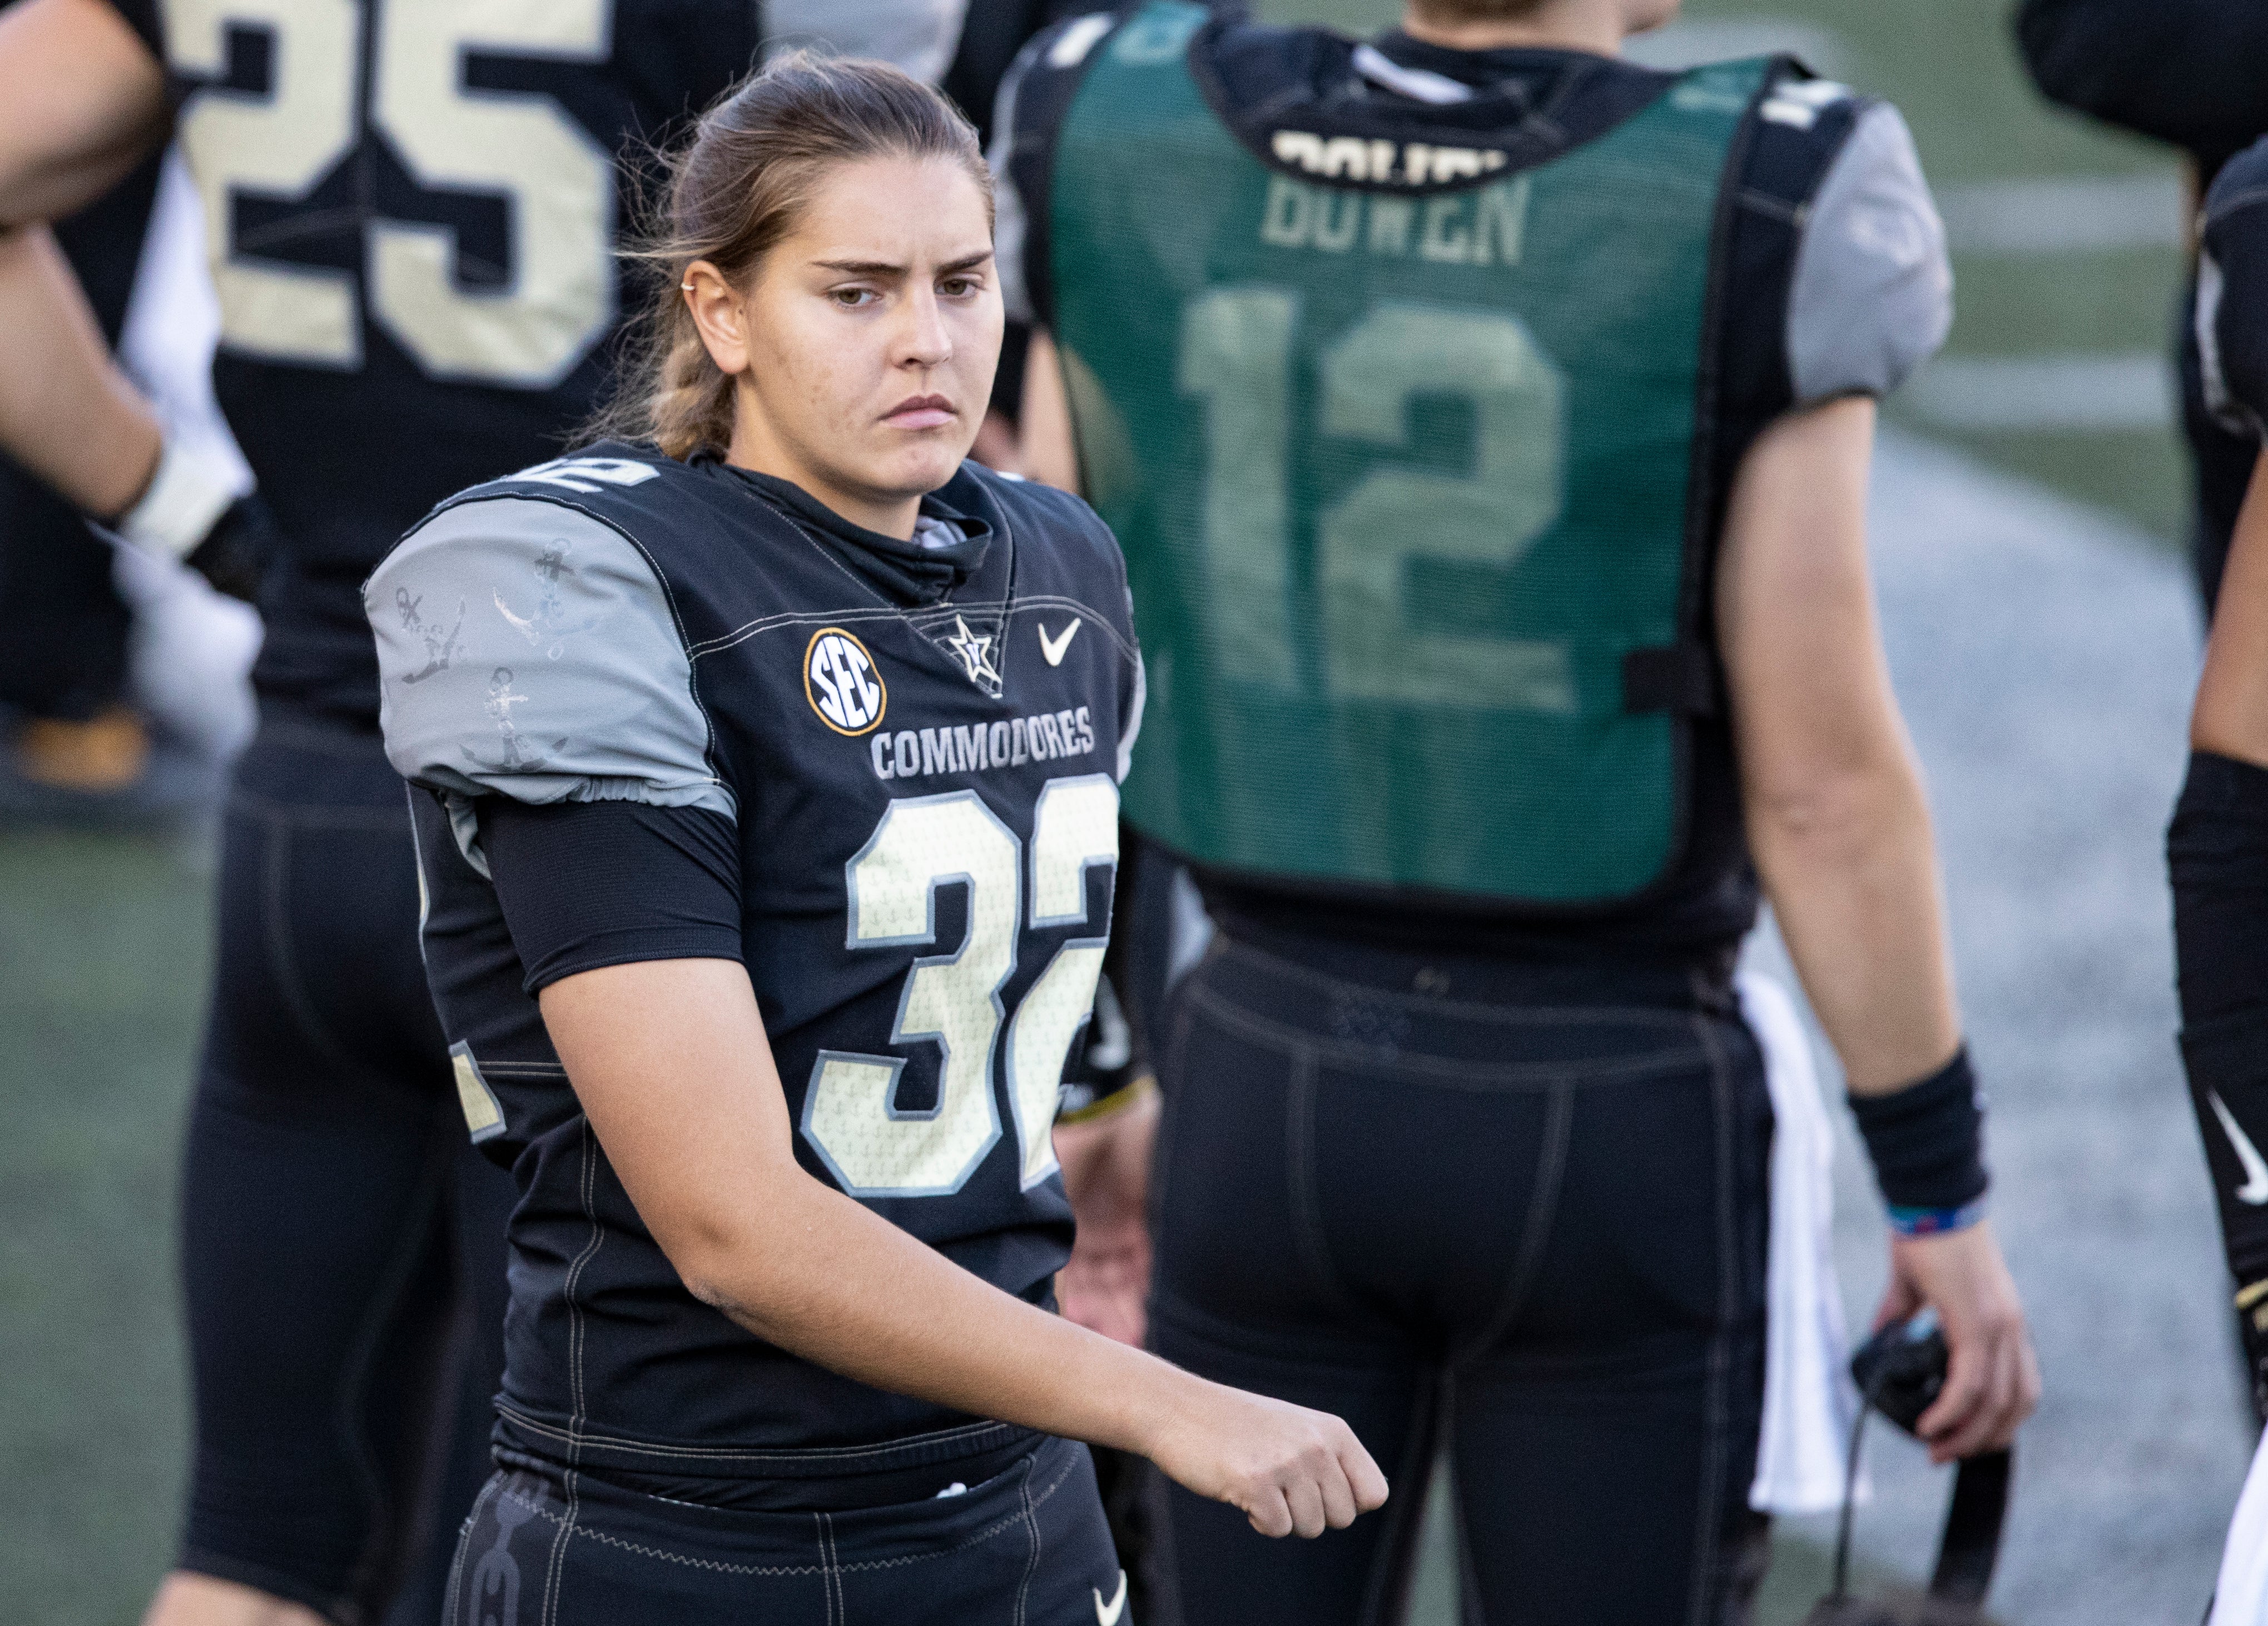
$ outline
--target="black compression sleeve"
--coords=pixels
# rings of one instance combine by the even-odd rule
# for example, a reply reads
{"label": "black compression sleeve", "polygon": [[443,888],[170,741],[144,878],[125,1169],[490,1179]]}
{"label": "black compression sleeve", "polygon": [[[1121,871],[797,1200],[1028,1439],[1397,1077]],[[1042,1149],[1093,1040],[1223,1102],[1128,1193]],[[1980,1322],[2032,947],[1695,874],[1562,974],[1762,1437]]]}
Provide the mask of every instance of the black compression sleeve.
{"label": "black compression sleeve", "polygon": [[2195,1032],[2229,1019],[2268,1012],[2268,769],[2210,753],[2194,753],[2168,835],[2168,858],[2175,905],[2177,978],[2183,1027]]}
{"label": "black compression sleeve", "polygon": [[613,964],[679,958],[742,959],[738,835],[733,821],[715,812],[613,801],[532,807],[498,798],[482,799],[480,820],[482,844],[531,993],[578,972]]}
{"label": "black compression sleeve", "polygon": [[2240,1284],[2268,1278],[2268,1169],[2261,1150],[2268,1145],[2268,769],[2212,754],[2196,753],[2169,832],[2168,854],[2173,889],[2177,977],[2183,1022],[2182,1049],[2219,1202],[2229,1265]]}

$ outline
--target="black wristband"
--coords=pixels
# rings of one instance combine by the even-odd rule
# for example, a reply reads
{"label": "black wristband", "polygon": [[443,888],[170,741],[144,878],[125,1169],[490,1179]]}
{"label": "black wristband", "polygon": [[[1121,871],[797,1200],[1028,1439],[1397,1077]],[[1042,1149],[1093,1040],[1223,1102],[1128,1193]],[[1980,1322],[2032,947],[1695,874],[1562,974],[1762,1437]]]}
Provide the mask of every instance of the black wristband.
{"label": "black wristband", "polygon": [[1852,1095],[1851,1104],[1886,1203],[1895,1209],[1957,1210],[1972,1203],[1985,1192],[1990,1180],[1982,1158],[1983,1105],[1965,1045],[1945,1067],[1921,1080],[1885,1095]]}
{"label": "black wristband", "polygon": [[255,490],[235,501],[202,540],[182,561],[223,594],[258,605],[261,585],[269,566],[283,552],[280,535],[264,502]]}

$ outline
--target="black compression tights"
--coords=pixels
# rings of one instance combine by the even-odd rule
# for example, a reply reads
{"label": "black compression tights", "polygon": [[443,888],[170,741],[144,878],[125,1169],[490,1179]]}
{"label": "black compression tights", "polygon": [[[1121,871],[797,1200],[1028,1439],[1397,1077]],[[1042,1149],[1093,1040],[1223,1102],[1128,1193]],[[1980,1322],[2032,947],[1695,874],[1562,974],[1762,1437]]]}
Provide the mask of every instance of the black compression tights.
{"label": "black compression tights", "polygon": [[196,1441],[180,1566],[252,1586],[343,1621],[437,1620],[457,1528],[486,1474],[490,1402],[501,1364],[504,1224],[510,1181],[470,1151],[417,954],[416,882],[401,788],[370,737],[269,719],[239,767],[227,815],[219,902],[218,971],[185,1154],[181,1258],[193,1359]]}
{"label": "black compression tights", "polygon": [[1761,1526],[1746,1506],[1761,1420],[1769,1107],[1756,1044],[1721,997],[1697,997],[1669,973],[1561,987],[1514,1004],[1502,977],[1381,958],[1374,978],[1356,982],[1233,946],[1211,957],[1174,991],[1164,1026],[1167,1115],[1159,1156],[1153,1340],[1162,1354],[1209,1377],[1341,1415],[1390,1476],[1388,1507],[1314,1541],[1263,1540],[1232,1509],[1173,1491],[1168,1534],[1186,1626],[1381,1626],[1400,1619],[1431,1462],[1446,1450],[1453,1470],[1467,1621],[1494,1626],[1719,1626],[1742,1618],[1759,1571]]}

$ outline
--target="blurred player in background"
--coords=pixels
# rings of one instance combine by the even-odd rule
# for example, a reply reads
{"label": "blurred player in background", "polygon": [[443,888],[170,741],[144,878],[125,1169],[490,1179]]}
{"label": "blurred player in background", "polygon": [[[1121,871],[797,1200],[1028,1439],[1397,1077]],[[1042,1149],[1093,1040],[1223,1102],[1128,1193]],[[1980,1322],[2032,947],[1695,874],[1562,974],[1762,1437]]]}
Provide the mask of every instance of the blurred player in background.
{"label": "blurred player in background", "polygon": [[[2212,1171],[2257,1407],[2268,1413],[2268,453],[2258,453],[2237,519],[2191,725],[2191,762],[2169,834],[2184,1059]],[[2268,423],[2268,140],[2228,161],[2208,194],[2204,209],[2196,336],[2203,402],[2228,427],[2259,441]],[[2229,1539],[2213,1626],[2260,1626],[2268,1620],[2268,1468],[2257,1460]]]}
{"label": "blurred player in background", "polygon": [[[376,667],[358,585],[397,535],[450,491],[545,458],[600,399],[622,299],[614,252],[630,215],[632,159],[730,85],[760,53],[760,9],[745,0],[528,0],[475,11],[435,0],[229,0],[215,4],[24,0],[0,24],[0,445],[85,514],[259,600],[268,631],[256,673],[262,729],[235,772],[221,872],[219,968],[186,1154],[182,1248],[195,1379],[197,1451],[180,1563],[151,1610],[157,1622],[357,1619],[433,1617],[457,1521],[482,1476],[499,1350],[504,1180],[467,1151],[457,1085],[416,955],[416,885],[401,791],[377,740]],[[276,523],[270,533],[195,449],[173,443],[115,368],[44,224],[85,204],[139,164],[173,131],[202,192],[223,321],[217,389]],[[932,78],[953,66],[964,8],[955,0],[842,7],[778,2],[762,10],[777,33],[896,59]],[[452,629],[436,622],[434,658],[446,659]]]}
{"label": "blurred player in background", "polygon": [[[2051,99],[2117,126],[2169,143],[2189,155],[2194,198],[2202,196],[2228,158],[2268,131],[2268,9],[2252,0],[2024,0],[2015,26],[2024,61],[2039,89]],[[2183,294],[2174,339],[2185,438],[2191,454],[2194,487],[2193,564],[2208,613],[2217,595],[2233,530],[2261,444],[2256,429],[2232,422],[2206,405],[2195,318],[2198,289],[2194,280]]]}
{"label": "blurred player in background", "polygon": [[2242,1056],[2214,1038],[2253,998],[2240,930],[2222,887],[2234,878],[2217,861],[2240,854],[2246,752],[2222,752],[2228,705],[2239,697],[2229,641],[2242,635],[2221,631],[2216,607],[2235,532],[2262,452],[2260,397],[2244,364],[2268,287],[2256,210],[2245,196],[2261,184],[2259,155],[2232,161],[2268,130],[2268,9],[2245,0],[2028,0],[2017,15],[2017,34],[2034,80],[2051,99],[2119,127],[2172,143],[2187,154],[2196,196],[2207,199],[2194,274],[2183,291],[2174,345],[2194,482],[2193,562],[2200,592],[2215,629],[2193,738],[2199,752],[2172,828],[2169,850],[2177,905],[2184,1044],[2198,1121],[2219,1196],[2255,1414],[2268,1417],[2268,1172],[2261,1173],[2256,1144],[2268,1144],[2268,1098],[2259,1081],[2226,1069]]}
{"label": "blurred player in background", "polygon": [[[1388,1514],[1297,1550],[1266,1546],[1196,1498],[1173,1494],[1169,1543],[1189,1625],[1390,1622],[1403,1607],[1427,1466],[1446,1448],[1454,1473],[1469,1609],[1491,1620],[1737,1621],[1762,1571],[1764,1521],[1749,1510],[1766,1384],[1768,1085],[1731,972],[1764,892],[1845,1073],[1894,1228],[1883,1321],[1934,1307],[1954,1350],[1951,1380],[1922,1426],[1940,1460],[2006,1444],[2038,1392],[2024,1319],[1985,1216],[1980,1108],[1951,990],[1926,803],[1885,669],[1867,578],[1863,512],[1875,401],[1941,342],[1951,313],[1942,232],[1897,112],[1774,60],[1659,74],[1614,60],[1625,33],[1666,21],[1675,0],[1414,0],[1402,29],[1363,46],[1323,33],[1210,23],[1197,7],[1156,1],[1042,35],[1004,89],[1002,251],[1061,364],[1033,367],[1026,428],[1029,467],[1077,479],[1122,539],[1151,670],[1151,707],[1125,796],[1130,822],[1190,864],[1220,936],[1165,1012],[1152,1345],[1194,1372],[1345,1416],[1402,1491]],[[1059,380],[1076,441],[1050,452],[1047,395]]]}
{"label": "blurred player in background", "polygon": [[[2259,454],[2242,506],[2191,720],[2191,765],[2169,833],[2185,1060],[2213,1172],[2257,1405],[2268,1411],[2268,1171],[2260,1149],[2268,1145],[2268,945],[2262,933],[2268,874],[2268,453]],[[2258,438],[2268,417],[2268,141],[2228,163],[2205,202],[2196,338],[2205,403],[2228,429]]]}

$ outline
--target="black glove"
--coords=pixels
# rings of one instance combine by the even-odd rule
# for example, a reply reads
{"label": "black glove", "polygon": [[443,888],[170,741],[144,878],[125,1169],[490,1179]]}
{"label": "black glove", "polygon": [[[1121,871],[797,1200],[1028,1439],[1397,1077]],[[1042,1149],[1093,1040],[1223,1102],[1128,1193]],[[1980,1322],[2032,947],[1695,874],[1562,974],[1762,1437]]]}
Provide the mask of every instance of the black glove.
{"label": "black glove", "polygon": [[224,594],[256,605],[261,581],[280,550],[281,537],[269,510],[256,491],[235,500],[221,515],[201,541],[184,556],[183,562]]}
{"label": "black glove", "polygon": [[109,520],[90,517],[90,523],[120,543],[157,556],[181,561],[203,577],[219,592],[247,601],[254,601],[261,578],[280,550],[280,533],[257,492],[236,495],[242,474],[241,463],[195,441],[177,442],[168,438],[142,496],[123,513]]}

